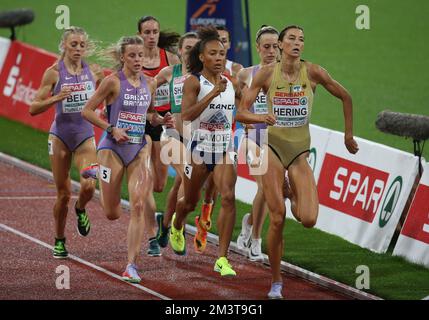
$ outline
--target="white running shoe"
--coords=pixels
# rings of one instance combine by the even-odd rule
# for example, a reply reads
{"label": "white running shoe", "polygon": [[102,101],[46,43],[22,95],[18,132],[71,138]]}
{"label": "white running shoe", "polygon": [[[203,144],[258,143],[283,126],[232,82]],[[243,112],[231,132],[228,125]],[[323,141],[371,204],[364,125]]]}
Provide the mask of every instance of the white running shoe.
{"label": "white running shoe", "polygon": [[268,298],[271,299],[283,299],[282,293],[282,289],[283,285],[282,282],[275,282],[273,283],[272,283],[270,292],[268,294]]}
{"label": "white running shoe", "polygon": [[137,266],[134,264],[128,264],[126,268],[126,269],[122,275],[122,280],[133,283],[138,283],[142,280],[141,279],[137,271]]}
{"label": "white running shoe", "polygon": [[248,220],[250,216],[250,213],[246,213],[243,217],[242,222],[242,228],[240,233],[237,239],[237,245],[238,249],[243,250],[247,250],[250,246],[252,230],[252,226],[248,224]]}
{"label": "white running shoe", "polygon": [[262,254],[261,247],[262,239],[260,238],[258,239],[251,239],[251,244],[249,250],[249,257],[250,261],[264,261],[264,258]]}

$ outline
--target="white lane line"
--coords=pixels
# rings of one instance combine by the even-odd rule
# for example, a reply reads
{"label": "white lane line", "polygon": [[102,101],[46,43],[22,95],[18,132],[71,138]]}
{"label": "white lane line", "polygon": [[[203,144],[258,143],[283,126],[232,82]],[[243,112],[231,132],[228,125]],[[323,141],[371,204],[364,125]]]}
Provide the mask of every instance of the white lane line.
{"label": "white lane line", "polygon": [[[8,196],[0,196],[0,200],[40,200],[51,199],[55,200],[58,198],[55,196],[12,196],[6,197]],[[75,199],[79,198],[77,197],[79,196],[73,196],[70,198]]]}
{"label": "white lane line", "polygon": [[[105,269],[101,267],[73,255],[69,254],[68,258],[76,261],[89,267],[108,275],[109,276],[119,280],[124,283],[128,284],[148,293],[157,297],[163,300],[172,300],[172,299],[150,289],[143,286],[139,284],[135,284],[124,281],[120,276]],[[15,234],[51,250],[53,250],[53,246],[39,240],[17,230],[5,225],[0,223],[0,228]]]}

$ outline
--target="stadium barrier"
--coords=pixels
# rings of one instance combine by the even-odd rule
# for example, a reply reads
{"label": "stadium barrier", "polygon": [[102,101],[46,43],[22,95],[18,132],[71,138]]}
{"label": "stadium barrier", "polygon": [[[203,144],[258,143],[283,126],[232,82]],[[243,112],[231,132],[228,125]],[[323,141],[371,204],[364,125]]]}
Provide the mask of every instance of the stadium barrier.
{"label": "stadium barrier", "polygon": [[386,253],[409,196],[418,171],[418,160],[414,155],[367,140],[356,138],[360,149],[356,155],[349,154],[344,145],[344,138],[343,133],[332,131],[328,143],[318,183],[318,189],[320,205],[319,210],[319,215],[316,227],[327,232],[340,236],[345,239],[362,247],[381,253]]}
{"label": "stadium barrier", "polygon": [[424,170],[409,210],[404,224],[394,249],[393,255],[401,256],[411,262],[423,265],[429,268],[429,163],[424,164]]}
{"label": "stadium barrier", "polygon": [[[320,204],[318,221],[315,227],[329,233],[337,235],[353,243],[377,252],[386,252],[393,236],[417,175],[418,167],[418,159],[411,154],[363,139],[357,138],[360,150],[356,155],[349,154],[345,148],[342,133],[313,125],[310,125],[312,140],[309,162],[314,172],[318,188]],[[54,108],[34,117],[29,116],[28,108],[40,84],[43,73],[58,58],[54,54],[18,41],[11,42],[7,39],[0,37],[0,71],[0,116],[18,121],[44,131],[48,131],[54,116]],[[428,209],[423,209],[420,203],[428,200],[429,171],[425,170],[425,179],[420,184],[394,253],[401,256],[405,254],[413,261],[421,261],[421,257],[426,256],[425,265],[428,266],[429,236]],[[239,163],[236,190],[236,198],[247,203],[252,202],[257,189],[256,184],[250,176],[246,165]],[[102,133],[101,129],[95,128],[97,142]],[[289,199],[287,202],[287,216],[291,218]],[[416,240],[420,246],[413,245]]]}

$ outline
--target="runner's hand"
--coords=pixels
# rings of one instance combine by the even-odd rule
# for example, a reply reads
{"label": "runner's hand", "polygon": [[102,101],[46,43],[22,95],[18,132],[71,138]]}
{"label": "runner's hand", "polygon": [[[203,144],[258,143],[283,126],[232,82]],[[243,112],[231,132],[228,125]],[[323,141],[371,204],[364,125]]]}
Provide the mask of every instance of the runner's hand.
{"label": "runner's hand", "polygon": [[55,96],[54,97],[54,101],[55,103],[63,100],[71,95],[72,91],[70,87],[63,87],[60,92]]}
{"label": "runner's hand", "polygon": [[357,143],[354,139],[352,135],[351,137],[345,137],[345,141],[344,142],[347,149],[350,153],[355,154],[358,152],[359,148]]}
{"label": "runner's hand", "polygon": [[163,119],[164,123],[164,126],[165,124],[167,128],[175,128],[175,120],[170,112],[167,112],[164,117]]}
{"label": "runner's hand", "polygon": [[114,127],[112,133],[112,137],[114,138],[117,143],[122,143],[126,142],[130,139],[126,132],[130,130],[132,128],[120,128]]}
{"label": "runner's hand", "polygon": [[272,126],[276,124],[276,118],[271,114],[268,114],[264,115],[260,115],[261,122],[266,124]]}
{"label": "runner's hand", "polygon": [[217,96],[226,90],[227,84],[227,80],[224,78],[220,79],[219,80],[216,84],[213,89],[213,91],[215,94],[215,96]]}

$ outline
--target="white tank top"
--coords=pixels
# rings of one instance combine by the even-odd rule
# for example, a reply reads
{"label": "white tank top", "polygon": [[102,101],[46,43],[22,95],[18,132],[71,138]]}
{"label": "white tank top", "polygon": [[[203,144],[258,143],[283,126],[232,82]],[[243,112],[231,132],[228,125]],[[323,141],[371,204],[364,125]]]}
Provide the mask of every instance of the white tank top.
{"label": "white tank top", "polygon": [[[232,84],[230,80],[223,76],[221,77],[227,80],[226,90],[213,99],[202,113],[191,124],[193,134],[192,137],[192,142],[197,143],[196,150],[213,153],[221,153],[229,151],[232,141],[233,134],[232,133],[233,115],[235,107],[235,92]],[[200,75],[200,91],[197,100],[200,101],[213,89],[214,85],[210,82],[202,75]]]}

